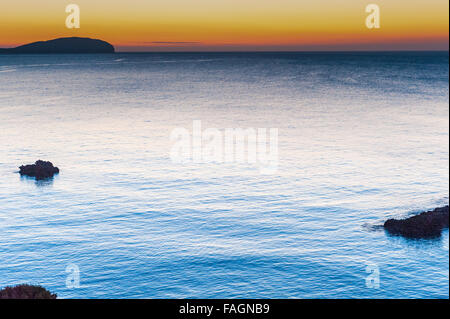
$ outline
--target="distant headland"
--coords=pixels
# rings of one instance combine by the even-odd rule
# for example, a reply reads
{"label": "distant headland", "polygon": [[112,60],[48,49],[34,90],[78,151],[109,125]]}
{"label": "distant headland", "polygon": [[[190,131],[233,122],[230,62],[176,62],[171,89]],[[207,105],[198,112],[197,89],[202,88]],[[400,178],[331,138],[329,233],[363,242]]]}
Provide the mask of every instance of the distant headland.
{"label": "distant headland", "polygon": [[15,48],[0,49],[0,54],[64,54],[95,53],[114,53],[115,51],[114,46],[104,41],[96,39],[73,37],[67,38],[60,38],[47,41],[41,41],[23,45]]}

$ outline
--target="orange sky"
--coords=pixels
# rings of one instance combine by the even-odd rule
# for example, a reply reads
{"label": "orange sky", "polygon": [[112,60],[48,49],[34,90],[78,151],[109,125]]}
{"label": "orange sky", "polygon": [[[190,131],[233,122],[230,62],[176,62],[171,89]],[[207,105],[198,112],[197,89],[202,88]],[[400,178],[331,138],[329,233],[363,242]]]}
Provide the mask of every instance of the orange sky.
{"label": "orange sky", "polygon": [[[312,1],[296,0],[129,0],[125,1],[109,0],[15,0],[0,2],[0,47],[10,47],[30,42],[68,36],[75,36],[99,38],[111,42],[119,51],[226,50],[385,50],[409,49],[413,50],[448,49],[449,0],[316,0]],[[365,6],[370,3],[378,4],[381,11],[381,28],[369,30],[365,25]],[[81,11],[81,29],[67,29],[65,25],[66,16],[65,7],[71,3],[78,4]]]}

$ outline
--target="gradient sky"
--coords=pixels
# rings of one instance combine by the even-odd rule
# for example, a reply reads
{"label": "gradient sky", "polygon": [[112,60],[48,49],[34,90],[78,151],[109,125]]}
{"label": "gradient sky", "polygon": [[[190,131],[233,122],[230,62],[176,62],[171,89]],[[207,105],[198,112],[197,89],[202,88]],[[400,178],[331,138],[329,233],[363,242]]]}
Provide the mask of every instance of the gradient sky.
{"label": "gradient sky", "polygon": [[[448,50],[449,6],[448,0],[298,0],[104,0],[18,0],[10,1],[2,0],[0,4],[0,47],[10,47],[35,41],[71,36],[99,38],[111,43],[120,51],[137,51],[270,50]],[[368,3],[379,4],[381,12],[381,29],[367,29],[365,25],[366,15],[365,8]],[[81,29],[67,29],[65,25],[66,16],[65,7],[71,3],[79,4],[81,12]]]}

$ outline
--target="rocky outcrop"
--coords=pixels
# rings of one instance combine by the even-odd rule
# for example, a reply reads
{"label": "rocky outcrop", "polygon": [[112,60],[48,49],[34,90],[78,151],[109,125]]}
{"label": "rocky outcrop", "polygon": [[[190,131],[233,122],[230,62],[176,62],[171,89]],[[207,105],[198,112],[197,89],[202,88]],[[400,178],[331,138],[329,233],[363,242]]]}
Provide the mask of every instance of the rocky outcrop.
{"label": "rocky outcrop", "polygon": [[421,214],[400,220],[392,219],[387,220],[384,224],[384,228],[390,233],[410,238],[428,238],[439,237],[443,229],[449,227],[449,206],[447,206],[434,209],[434,210],[421,213]]}
{"label": "rocky outcrop", "polygon": [[39,180],[53,177],[54,175],[59,173],[59,169],[56,167],[54,167],[52,163],[45,161],[39,160],[34,163],[36,164],[21,166],[19,167],[20,171],[18,172],[22,175],[28,176],[30,177],[34,177]]}
{"label": "rocky outcrop", "polygon": [[34,285],[23,284],[11,287],[6,287],[0,290],[0,299],[56,299],[57,295],[52,293],[43,287]]}

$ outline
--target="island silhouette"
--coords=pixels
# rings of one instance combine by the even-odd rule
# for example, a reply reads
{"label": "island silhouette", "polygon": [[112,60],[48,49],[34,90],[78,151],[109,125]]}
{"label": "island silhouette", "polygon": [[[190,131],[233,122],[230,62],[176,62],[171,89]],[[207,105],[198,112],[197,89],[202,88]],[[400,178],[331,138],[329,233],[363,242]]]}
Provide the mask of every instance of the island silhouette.
{"label": "island silhouette", "polygon": [[114,46],[109,43],[102,40],[96,39],[76,37],[69,37],[67,38],[61,38],[45,41],[34,42],[13,48],[8,48],[0,49],[0,54],[68,54],[73,53],[77,54],[82,53],[114,53],[115,51]]}

